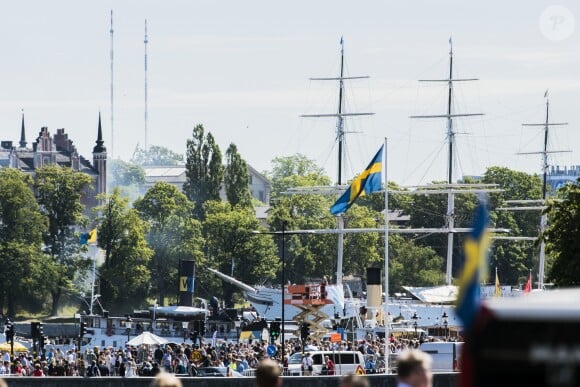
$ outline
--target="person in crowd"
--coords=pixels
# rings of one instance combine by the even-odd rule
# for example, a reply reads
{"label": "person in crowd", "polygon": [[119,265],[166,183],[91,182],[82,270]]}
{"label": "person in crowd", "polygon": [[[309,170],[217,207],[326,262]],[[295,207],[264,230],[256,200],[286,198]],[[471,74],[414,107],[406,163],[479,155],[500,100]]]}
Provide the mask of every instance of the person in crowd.
{"label": "person in crowd", "polygon": [[399,355],[397,363],[398,387],[432,387],[432,379],[431,366],[432,360],[430,355],[418,350],[411,349],[404,351]]}
{"label": "person in crowd", "polygon": [[92,360],[90,365],[91,366],[87,367],[86,374],[87,377],[96,377],[101,376],[100,373],[99,367],[97,365],[96,360]]}
{"label": "person in crowd", "polygon": [[256,387],[279,387],[282,385],[282,381],[280,377],[281,370],[279,365],[274,361],[270,359],[266,359],[259,363],[255,375],[256,375],[255,384]]}
{"label": "person in crowd", "polygon": [[313,360],[310,353],[308,352],[307,352],[302,361],[302,367],[303,375],[308,376],[312,375],[313,365]]}
{"label": "person in crowd", "polygon": [[326,375],[335,375],[335,365],[333,361],[329,356],[325,356],[324,361],[324,366],[322,366],[326,368]]}
{"label": "person in crowd", "polygon": [[40,377],[45,376],[45,375],[39,363],[36,363],[34,367],[34,370],[32,374],[35,377]]}

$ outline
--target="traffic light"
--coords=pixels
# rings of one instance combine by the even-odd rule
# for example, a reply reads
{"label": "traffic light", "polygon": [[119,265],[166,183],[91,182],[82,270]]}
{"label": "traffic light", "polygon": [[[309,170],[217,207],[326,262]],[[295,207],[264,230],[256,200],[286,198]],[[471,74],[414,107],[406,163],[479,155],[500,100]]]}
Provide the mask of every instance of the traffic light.
{"label": "traffic light", "polygon": [[197,331],[191,331],[189,334],[189,336],[193,343],[195,346],[195,344],[197,341],[199,336],[199,332]]}
{"label": "traffic light", "polygon": [[280,334],[280,322],[274,321],[270,323],[270,336],[274,339],[278,338]]}
{"label": "traffic light", "polygon": [[301,339],[305,341],[308,337],[310,333],[309,325],[307,323],[303,323],[300,330],[301,335]]}
{"label": "traffic light", "polygon": [[48,337],[46,336],[40,336],[39,341],[39,345],[41,349],[44,349],[45,346],[48,342]]}
{"label": "traffic light", "polygon": [[205,336],[205,321],[201,320],[203,321],[200,321],[200,334],[203,336]]}
{"label": "traffic light", "polygon": [[38,336],[38,322],[31,322],[31,335],[32,339],[36,339]]}
{"label": "traffic light", "polygon": [[31,337],[33,340],[38,339],[44,335],[43,328],[43,324],[40,322],[31,322]]}
{"label": "traffic light", "polygon": [[87,323],[85,322],[81,322],[80,325],[80,337],[83,338],[87,333]]}

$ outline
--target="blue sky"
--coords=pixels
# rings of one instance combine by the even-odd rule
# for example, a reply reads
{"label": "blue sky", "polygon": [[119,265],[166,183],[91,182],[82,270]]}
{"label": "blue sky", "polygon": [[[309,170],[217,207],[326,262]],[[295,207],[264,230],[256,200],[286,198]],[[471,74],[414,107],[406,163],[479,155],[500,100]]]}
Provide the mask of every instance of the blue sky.
{"label": "blue sky", "polygon": [[336,177],[335,121],[331,119],[302,119],[299,114],[336,111],[337,84],[308,81],[310,77],[336,76],[339,69],[340,36],[344,36],[347,75],[370,75],[368,80],[347,82],[347,111],[375,111],[372,118],[359,118],[348,121],[347,154],[347,178],[362,170],[387,136],[389,140],[389,178],[407,186],[446,178],[445,122],[440,120],[410,121],[409,115],[444,113],[446,101],[445,86],[419,84],[418,78],[445,78],[448,64],[448,38],[453,35],[456,77],[479,77],[480,81],[458,85],[456,107],[459,112],[485,112],[484,118],[459,120],[457,174],[480,174],[490,165],[500,165],[529,172],[541,172],[540,156],[515,156],[517,152],[541,150],[543,138],[540,129],[523,128],[520,123],[544,121],[544,91],[550,88],[551,114],[554,120],[569,122],[569,126],[553,130],[551,149],[570,149],[574,152],[553,156],[550,163],[563,165],[580,164],[580,113],[577,107],[580,94],[580,35],[571,18],[580,17],[580,4],[569,1],[466,2],[462,1],[296,1],[288,2],[254,1],[98,1],[27,1],[6,3],[0,16],[3,59],[0,74],[0,138],[18,141],[21,112],[24,108],[29,144],[43,126],[66,129],[82,155],[89,156],[94,145],[98,112],[102,114],[106,145],[111,152],[110,110],[109,11],[114,10],[115,50],[115,128],[114,157],[129,159],[137,144],[144,145],[143,23],[148,18],[149,40],[149,144],[162,145],[182,154],[194,125],[201,123],[214,134],[223,150],[234,141],[245,159],[259,170],[269,169],[272,158],[301,152],[326,169],[331,177]]}

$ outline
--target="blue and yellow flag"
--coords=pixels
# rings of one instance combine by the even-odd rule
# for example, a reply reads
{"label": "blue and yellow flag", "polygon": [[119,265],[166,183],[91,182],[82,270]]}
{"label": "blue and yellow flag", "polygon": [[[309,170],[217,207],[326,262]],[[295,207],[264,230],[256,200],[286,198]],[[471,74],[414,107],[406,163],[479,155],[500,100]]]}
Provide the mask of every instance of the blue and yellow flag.
{"label": "blue and yellow flag", "polygon": [[487,260],[487,254],[489,246],[489,237],[487,229],[489,221],[489,216],[486,201],[480,201],[475,213],[472,230],[468,235],[464,244],[465,258],[465,265],[459,281],[460,288],[457,303],[456,312],[463,322],[466,332],[470,329],[480,306],[481,301],[480,290],[480,283],[483,278],[486,278]]}
{"label": "blue and yellow flag", "polygon": [[97,230],[96,228],[92,230],[87,234],[89,235],[87,241],[89,243],[96,243],[97,241]]}
{"label": "blue and yellow flag", "polygon": [[383,145],[369,164],[366,169],[357,176],[343,195],[334,203],[330,209],[330,212],[334,215],[346,212],[355,201],[360,196],[381,190],[382,178],[382,158],[384,145]]}

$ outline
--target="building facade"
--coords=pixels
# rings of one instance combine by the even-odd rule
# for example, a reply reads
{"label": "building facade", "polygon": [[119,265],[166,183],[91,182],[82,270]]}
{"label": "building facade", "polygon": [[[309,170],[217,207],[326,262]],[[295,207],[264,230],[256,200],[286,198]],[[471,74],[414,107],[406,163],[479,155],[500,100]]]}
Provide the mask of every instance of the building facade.
{"label": "building facade", "polygon": [[17,146],[11,141],[0,141],[0,168],[16,168],[28,174],[34,174],[35,170],[50,165],[56,165],[71,168],[76,171],[88,174],[92,179],[91,187],[86,187],[81,202],[85,207],[85,215],[90,216],[92,208],[98,205],[97,196],[106,192],[107,168],[107,153],[102,136],[101,120],[99,114],[96,145],[93,150],[92,157],[92,162],[80,155],[73,142],[68,136],[64,129],[57,129],[56,133],[52,136],[47,127],[42,127],[36,139],[28,146],[23,115],[22,120],[20,139]]}

